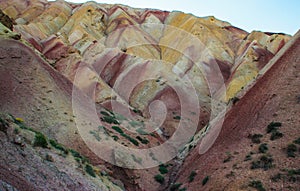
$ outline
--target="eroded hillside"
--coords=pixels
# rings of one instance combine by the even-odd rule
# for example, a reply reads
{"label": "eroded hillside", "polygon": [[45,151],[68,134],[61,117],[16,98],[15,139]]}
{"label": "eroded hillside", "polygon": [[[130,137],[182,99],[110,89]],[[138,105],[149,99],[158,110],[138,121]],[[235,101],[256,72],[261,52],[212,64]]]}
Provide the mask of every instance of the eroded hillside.
{"label": "eroded hillside", "polygon": [[[202,190],[220,190],[230,178],[223,180],[220,176],[229,170],[211,171],[223,165],[216,158],[210,159],[207,155],[222,157],[227,152],[228,158],[236,163],[244,153],[249,152],[251,143],[245,136],[253,133],[246,124],[238,128],[238,118],[252,125],[257,121],[257,127],[262,135],[264,125],[273,120],[265,110],[280,111],[273,103],[264,107],[257,107],[252,102],[264,103],[273,88],[282,82],[282,86],[292,80],[294,85],[286,85],[286,90],[271,94],[281,95],[293,88],[295,97],[299,89],[297,72],[300,60],[295,56],[298,51],[297,47],[290,45],[289,52],[281,48],[292,38],[288,35],[254,31],[249,33],[211,16],[203,18],[179,12],[170,12],[147,9],[136,9],[121,5],[98,4],[93,2],[82,4],[75,4],[62,1],[49,2],[42,0],[13,0],[0,2],[0,7],[3,11],[0,27],[0,46],[1,112],[9,113],[22,119],[27,126],[46,135],[47,141],[54,140],[88,157],[94,168],[101,172],[96,175],[108,189],[147,190],[156,190],[177,189],[198,190],[205,176],[213,177]],[[218,121],[225,114],[224,129],[216,143],[207,153],[197,154],[204,134],[210,135],[210,129],[215,130],[210,120]],[[242,180],[244,187],[238,187],[239,181],[231,181],[233,185],[228,186],[226,190],[250,188],[245,182],[253,176],[262,175],[260,171],[249,171],[247,164],[243,165],[239,173],[244,174]],[[270,73],[281,61],[269,63],[271,59],[275,60],[282,55],[292,59],[293,67],[287,64],[270,77]],[[139,153],[140,149],[148,150],[165,144],[172,136],[181,141],[159,150],[143,154]],[[220,140],[225,140],[221,145],[228,148],[233,144],[244,144],[243,151],[237,149],[238,155],[231,149],[219,148]],[[287,131],[295,136],[284,136],[280,141],[288,142],[295,138],[298,131],[294,128]],[[40,188],[44,181],[36,179],[36,188]],[[186,179],[194,169],[193,182]],[[300,112],[296,109],[287,112],[294,116]],[[289,163],[297,164],[298,155]],[[3,181],[17,188],[14,184],[3,178]],[[80,168],[80,163],[72,164],[74,168]],[[127,148],[139,151],[126,153]],[[87,177],[87,183],[83,183],[79,188],[90,184]],[[217,161],[212,164],[208,162],[200,163],[206,160]],[[294,164],[284,168],[297,168]],[[30,176],[23,181],[29,184]],[[108,181],[103,183],[103,177],[108,177]],[[280,79],[280,72],[287,73]],[[233,129],[237,129],[239,133],[232,133]],[[242,138],[235,141],[235,136]],[[283,154],[277,153],[282,159]],[[289,44],[296,44],[296,40]],[[120,144],[122,149],[116,148]],[[256,116],[261,115],[262,119]],[[283,96],[278,96],[282,100]]]}

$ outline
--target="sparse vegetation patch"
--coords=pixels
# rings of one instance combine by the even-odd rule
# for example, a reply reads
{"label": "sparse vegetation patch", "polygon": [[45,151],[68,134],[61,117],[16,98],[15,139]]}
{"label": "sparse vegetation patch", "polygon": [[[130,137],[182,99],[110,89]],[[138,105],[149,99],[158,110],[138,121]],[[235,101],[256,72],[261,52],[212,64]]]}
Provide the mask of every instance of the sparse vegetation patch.
{"label": "sparse vegetation patch", "polygon": [[283,134],[280,132],[276,130],[277,131],[273,131],[271,134],[270,140],[275,140],[280,138],[283,137]]}
{"label": "sparse vegetation patch", "polygon": [[247,154],[244,160],[244,161],[248,161],[252,160],[252,158],[251,154]]}
{"label": "sparse vegetation patch", "polygon": [[262,181],[252,180],[249,184],[249,186],[258,190],[259,191],[266,191],[266,189],[264,188],[262,183],[260,182]]}
{"label": "sparse vegetation patch", "polygon": [[174,116],[173,119],[178,120],[182,119],[181,118],[181,116]]}
{"label": "sparse vegetation patch", "polygon": [[293,143],[300,145],[300,137],[292,142],[295,142]]}
{"label": "sparse vegetation patch", "polygon": [[264,155],[262,156],[257,160],[253,161],[251,164],[251,169],[256,169],[261,168],[265,170],[267,170],[273,167],[273,160],[272,156],[268,155]]}
{"label": "sparse vegetation patch", "polygon": [[159,166],[159,170],[161,174],[165,174],[168,173],[167,165],[162,164],[160,165]]}
{"label": "sparse vegetation patch", "polygon": [[285,181],[292,182],[292,183],[300,181],[300,169],[287,169],[286,168],[285,173],[279,173],[271,177],[271,181],[274,182]]}
{"label": "sparse vegetation patch", "polygon": [[85,169],[85,170],[90,176],[95,177],[96,177],[96,175],[92,166],[88,164],[86,164]]}
{"label": "sparse vegetation patch", "polygon": [[113,129],[117,132],[121,134],[124,133],[122,129],[120,127],[116,126],[112,126],[112,130]]}
{"label": "sparse vegetation patch", "polygon": [[195,171],[192,171],[189,176],[189,182],[192,182],[197,174]]}
{"label": "sparse vegetation patch", "polygon": [[262,153],[266,153],[268,150],[268,145],[265,143],[264,143],[260,145],[259,148],[259,152]]}
{"label": "sparse vegetation patch", "polygon": [[154,176],[154,179],[161,184],[163,184],[165,180],[165,179],[162,175],[158,174]]}
{"label": "sparse vegetation patch", "polygon": [[177,191],[180,187],[182,184],[183,183],[174,183],[176,184],[172,184],[170,187],[170,191]]}
{"label": "sparse vegetation patch", "polygon": [[206,185],[209,180],[209,176],[207,176],[202,180],[202,184],[203,186]]}
{"label": "sparse vegetation patch", "polygon": [[297,150],[297,146],[294,144],[290,144],[288,145],[286,151],[287,149],[287,157],[292,157],[293,158],[297,155],[295,153]]}
{"label": "sparse vegetation patch", "polygon": [[258,144],[261,143],[260,137],[261,138],[264,136],[260,134],[254,134],[249,136],[251,139],[252,143]]}
{"label": "sparse vegetation patch", "polygon": [[230,154],[232,153],[226,153],[227,157],[223,160],[223,163],[228,163],[226,162],[232,161],[230,160],[234,157]]}
{"label": "sparse vegetation patch", "polygon": [[104,116],[100,118],[102,119],[101,120],[110,124],[117,124],[117,125],[121,123],[116,119],[114,118],[116,117],[110,116]]}
{"label": "sparse vegetation patch", "polygon": [[283,133],[282,133],[278,130],[280,126],[281,127],[282,126],[281,122],[271,122],[267,127],[267,133],[271,133],[270,141],[271,140],[275,140],[280,138],[283,137]]}
{"label": "sparse vegetation patch", "polygon": [[283,175],[280,173],[277,174],[271,177],[271,181],[273,182],[277,182],[281,179]]}
{"label": "sparse vegetation patch", "polygon": [[138,141],[135,139],[124,133],[119,134],[124,137],[132,143],[137,146],[139,145]]}
{"label": "sparse vegetation patch", "polygon": [[282,123],[280,122],[271,122],[267,127],[267,133],[271,133],[271,132],[279,130],[277,129],[282,126]]}
{"label": "sparse vegetation patch", "polygon": [[55,140],[51,139],[49,141],[50,145],[54,147],[54,148],[64,152],[66,154],[68,154],[69,150],[68,152],[68,149],[67,149],[62,145],[56,142]]}
{"label": "sparse vegetation patch", "polygon": [[135,137],[143,144],[148,144],[150,142],[145,138],[143,138],[139,136]]}
{"label": "sparse vegetation patch", "polygon": [[35,134],[35,137],[33,146],[38,147],[47,148],[48,144],[46,138],[42,133],[38,132]]}

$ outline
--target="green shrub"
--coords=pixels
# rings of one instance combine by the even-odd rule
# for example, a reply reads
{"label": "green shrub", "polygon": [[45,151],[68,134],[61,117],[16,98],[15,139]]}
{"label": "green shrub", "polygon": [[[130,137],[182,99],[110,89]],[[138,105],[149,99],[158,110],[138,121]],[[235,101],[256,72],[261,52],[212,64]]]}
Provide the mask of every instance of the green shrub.
{"label": "green shrub", "polygon": [[289,170],[288,171],[288,175],[291,175],[289,176],[294,175],[300,175],[300,168],[296,170],[293,169]]}
{"label": "green shrub", "polygon": [[186,191],[187,189],[185,186],[184,188],[181,188],[177,191]]}
{"label": "green shrub", "polygon": [[38,132],[35,134],[35,137],[33,146],[38,147],[47,148],[48,144],[46,138],[42,133]]}
{"label": "green shrub", "polygon": [[83,164],[86,163],[90,163],[89,159],[83,156],[82,156],[81,160]]}
{"label": "green shrub", "polygon": [[50,146],[51,144],[54,148],[64,152],[66,154],[68,154],[68,149],[67,149],[62,145],[56,142],[55,140],[51,139],[49,140]]}
{"label": "green shrub", "polygon": [[81,159],[76,157],[74,157],[75,161],[79,163],[81,162]]}
{"label": "green shrub", "polygon": [[204,187],[205,183],[206,185],[209,180],[209,176],[207,176],[202,180],[202,184]]}
{"label": "green shrub", "polygon": [[257,144],[261,143],[260,138],[261,138],[264,136],[260,134],[254,134],[250,136],[251,139],[253,143]]}
{"label": "green shrub", "polygon": [[136,136],[136,140],[137,138],[141,143],[143,139],[143,138],[139,136]]}
{"label": "green shrub", "polygon": [[267,170],[273,167],[273,158],[270,156],[264,155],[260,157],[259,160],[253,161],[251,164],[251,169],[256,169],[261,168],[265,170]]}
{"label": "green shrub", "polygon": [[90,176],[95,177],[96,177],[96,175],[92,166],[88,164],[86,164],[85,169],[85,170]]}
{"label": "green shrub", "polygon": [[176,184],[172,184],[170,187],[170,191],[175,191],[179,189],[182,184],[183,183],[174,183]]}
{"label": "green shrub", "polygon": [[101,111],[100,113],[105,116],[110,116],[110,114],[109,113],[105,111]]}
{"label": "green shrub", "polygon": [[137,146],[139,146],[139,145],[138,141],[131,137],[129,137],[128,140],[132,143]]}
{"label": "green shrub", "polygon": [[248,161],[253,159],[252,158],[251,154],[247,154],[244,160],[244,161]]}
{"label": "green shrub", "polygon": [[289,169],[285,170],[287,173],[288,174],[283,174],[279,173],[272,177],[271,176],[271,181],[276,182],[277,182],[282,179],[285,180],[289,181],[290,182],[297,182],[299,180],[300,170],[300,169],[292,169],[288,170]]}
{"label": "green shrub", "polygon": [[263,169],[267,170],[268,169],[273,167],[273,160],[272,156],[268,155],[264,155],[260,157],[260,159]]}
{"label": "green shrub", "polygon": [[14,131],[15,134],[19,134],[20,132],[19,128],[15,128]]}
{"label": "green shrub", "polygon": [[139,114],[143,113],[138,109],[134,108],[132,111],[135,113]]}
{"label": "green shrub", "polygon": [[197,174],[195,171],[192,171],[189,176],[189,182],[192,182]]}
{"label": "green shrub", "polygon": [[69,150],[74,158],[78,158],[82,159],[83,157],[80,155],[81,154],[76,151],[72,149],[69,149]]}
{"label": "green shrub", "polygon": [[[8,126],[9,125],[7,121],[4,119],[3,120],[0,116],[0,125],[3,126]],[[21,123],[18,119],[17,121],[13,116],[14,121],[16,124]]]}
{"label": "green shrub", "polygon": [[282,174],[280,173],[276,174],[276,175],[271,177],[271,181],[276,182],[277,182],[282,178]]}
{"label": "green shrub", "polygon": [[297,182],[298,179],[300,179],[295,176],[288,176],[288,181],[290,182],[294,182],[292,183]]}
{"label": "green shrub", "polygon": [[229,152],[225,154],[227,154],[227,157],[223,160],[223,164],[224,163],[231,161],[232,157],[232,156]]}
{"label": "green shrub", "polygon": [[163,184],[165,180],[163,176],[159,174],[158,174],[154,176],[154,179],[161,184]]}
{"label": "green shrub", "polygon": [[233,103],[234,106],[240,99],[237,97],[232,97],[232,99],[231,97],[229,101]]}
{"label": "green shrub", "polygon": [[119,137],[115,135],[112,136],[112,137],[114,141],[118,141]]}
{"label": "green shrub", "polygon": [[300,169],[296,170],[293,169],[289,170],[288,171],[288,175],[287,173],[288,179],[288,181],[291,182],[297,182],[298,181],[300,177],[299,178],[300,173]]}
{"label": "green shrub", "polygon": [[297,150],[297,148],[295,144],[289,144],[287,147],[287,156],[289,157],[293,157],[294,158],[295,157],[295,153]]}
{"label": "green shrub", "polygon": [[265,188],[264,188],[262,183],[261,182],[261,181],[252,180],[249,184],[250,187],[255,188],[259,191],[266,191]]}
{"label": "green shrub", "polygon": [[174,116],[173,119],[178,120],[182,119],[181,118],[181,116]]}
{"label": "green shrub", "polygon": [[150,142],[146,139],[144,139],[140,142],[143,144],[148,144]]}
{"label": "green shrub", "polygon": [[144,139],[139,136],[135,137],[143,144],[148,144],[150,142],[148,140],[144,138]]}
{"label": "green shrub", "polygon": [[168,170],[166,165],[162,164],[160,165],[159,166],[159,170],[161,174],[165,174],[168,173]]}
{"label": "green shrub", "polygon": [[295,142],[293,143],[300,145],[300,137],[292,142]]}
{"label": "green shrub", "polygon": [[259,148],[259,152],[262,153],[266,153],[268,151],[268,147],[266,143],[264,143],[260,145]]}
{"label": "green shrub", "polygon": [[276,130],[274,132],[273,130],[270,138],[270,140],[275,140],[280,138],[283,137],[283,134],[280,132]]}
{"label": "green shrub", "polygon": [[7,130],[9,126],[8,122],[5,120],[1,118],[0,119],[0,131],[5,132],[3,133],[7,134]]}
{"label": "green shrub", "polygon": [[100,118],[102,119],[101,120],[110,124],[117,124],[117,125],[121,123],[117,120],[116,120],[114,116],[104,116]]}
{"label": "green shrub", "polygon": [[112,130],[113,129],[117,132],[121,134],[124,133],[122,129],[120,127],[116,126],[112,126]]}
{"label": "green shrub", "polygon": [[195,145],[190,144],[188,148],[188,152],[189,151],[195,147]]}
{"label": "green shrub", "polygon": [[267,133],[270,133],[277,130],[278,128],[282,126],[282,123],[278,122],[271,122],[267,127]]}
{"label": "green shrub", "polygon": [[135,145],[138,146],[139,144],[137,140],[124,133],[121,133],[121,136],[125,137],[125,138]]}

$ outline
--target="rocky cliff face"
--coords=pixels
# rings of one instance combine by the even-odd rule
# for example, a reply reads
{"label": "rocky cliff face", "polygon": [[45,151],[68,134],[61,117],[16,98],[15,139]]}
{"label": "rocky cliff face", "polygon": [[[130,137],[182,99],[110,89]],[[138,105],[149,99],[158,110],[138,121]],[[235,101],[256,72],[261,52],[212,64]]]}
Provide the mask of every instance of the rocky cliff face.
{"label": "rocky cliff face", "polygon": [[[121,5],[98,4],[93,2],[82,4],[75,4],[62,1],[48,2],[44,0],[14,0],[0,2],[0,8],[4,12],[0,14],[1,84],[1,112],[7,112],[24,119],[26,124],[67,146],[77,150],[84,155],[90,158],[92,164],[101,170],[111,174],[111,179],[119,185],[116,189],[124,186],[129,190],[165,190],[178,179],[184,184],[188,172],[180,169],[181,161],[191,149],[189,145],[185,145],[192,137],[193,133],[198,133],[192,142],[195,146],[209,128],[208,121],[213,119],[217,121],[219,116],[225,114],[227,105],[234,103],[247,92],[256,82],[258,76],[264,76],[268,68],[268,63],[290,39],[290,35],[254,31],[249,33],[211,16],[202,18],[180,12],[169,12],[147,9],[136,9]],[[153,177],[160,172],[158,168],[148,164],[159,164],[163,162],[164,157],[153,153],[148,156],[128,155],[117,149],[108,149],[111,145],[105,145],[104,139],[111,138],[120,145],[137,149],[147,149],[161,145],[176,133],[184,141],[167,149],[165,154],[171,150],[180,157],[169,162],[165,180],[158,183]],[[145,170],[136,170],[122,169],[104,162],[112,160],[114,164],[127,167],[132,165],[136,168],[153,167]],[[185,184],[190,190],[196,189],[200,179],[192,184]],[[100,150],[105,150],[105,155],[97,153],[99,141],[102,146]],[[197,174],[202,174],[202,167],[197,170]],[[227,121],[229,117],[225,117],[225,124],[232,124]],[[193,162],[186,162],[182,165],[188,166]],[[198,160],[190,157],[187,161]],[[102,184],[110,185],[110,181]],[[256,99],[262,99],[262,94]],[[16,40],[2,40],[6,38]],[[250,112],[257,112],[257,108]],[[216,190],[220,188],[209,187]]]}

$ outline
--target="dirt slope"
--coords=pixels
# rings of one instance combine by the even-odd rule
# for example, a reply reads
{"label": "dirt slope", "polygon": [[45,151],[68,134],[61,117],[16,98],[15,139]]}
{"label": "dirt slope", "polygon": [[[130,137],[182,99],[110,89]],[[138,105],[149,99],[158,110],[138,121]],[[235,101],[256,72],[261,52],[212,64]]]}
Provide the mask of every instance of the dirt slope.
{"label": "dirt slope", "polygon": [[[56,190],[89,191],[93,190],[102,191],[108,191],[112,190],[119,191],[122,189],[111,182],[109,176],[103,176],[86,160],[75,151],[67,148],[56,142],[55,144],[51,143],[52,140],[46,137],[44,138],[46,139],[36,138],[42,134],[30,128],[25,125],[20,118],[15,118],[11,115],[0,113],[0,141],[1,145],[0,152],[2,153],[0,157],[0,180],[1,178],[0,187],[1,190],[14,190],[14,189],[22,191],[43,190]],[[93,174],[89,171],[86,170],[87,166],[94,169]]]}
{"label": "dirt slope", "polygon": [[[295,158],[286,156],[286,151],[287,145],[300,137],[300,121],[299,117],[300,111],[300,82],[299,78],[300,70],[300,32],[298,32],[285,48],[268,64],[268,68],[243,97],[235,104],[232,107],[226,115],[222,130],[220,134],[212,148],[202,155],[199,154],[199,147],[195,148],[186,159],[178,175],[177,182],[183,183],[190,190],[249,190],[248,184],[252,180],[261,180],[267,190],[300,190],[299,177],[294,182],[282,180],[273,183],[270,178],[278,173],[282,173],[283,169],[299,169],[300,157],[299,152]],[[263,155],[258,152],[258,144],[252,143],[248,136],[252,134],[262,134],[261,143],[267,143],[269,149],[268,153],[273,157],[275,167],[268,170],[254,169],[250,169],[252,160],[253,161]],[[279,131],[283,133],[282,139],[270,140],[270,134],[265,133],[268,125],[271,121],[281,122],[282,126]],[[193,182],[189,183],[188,178],[193,170],[197,173]],[[206,185],[202,187],[202,180],[207,176],[211,177]],[[251,160],[244,161],[245,157],[252,151],[254,153]]]}

